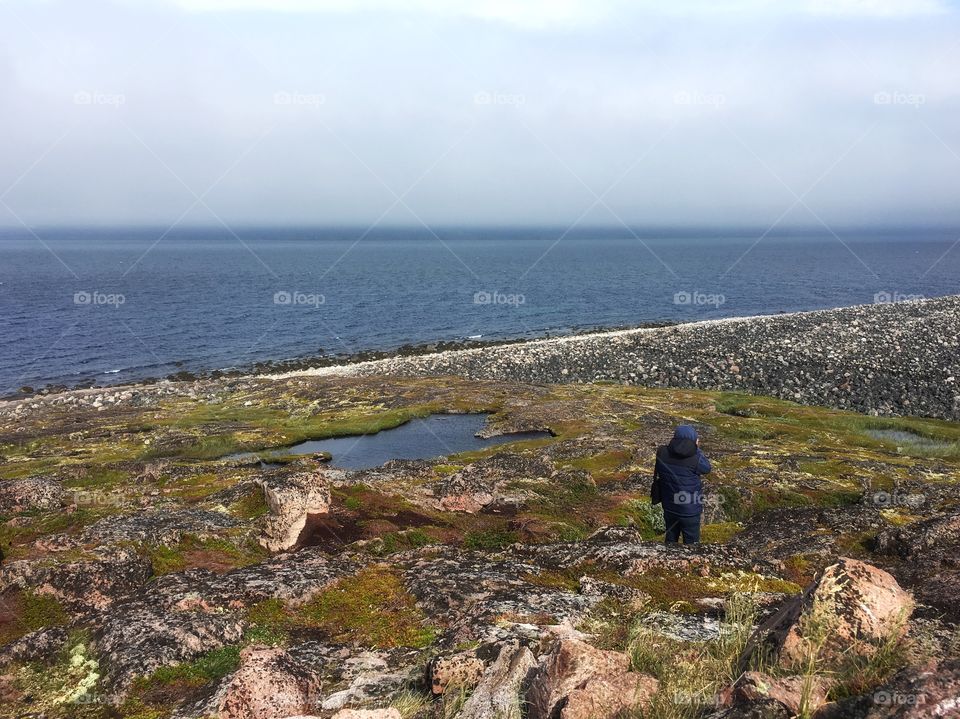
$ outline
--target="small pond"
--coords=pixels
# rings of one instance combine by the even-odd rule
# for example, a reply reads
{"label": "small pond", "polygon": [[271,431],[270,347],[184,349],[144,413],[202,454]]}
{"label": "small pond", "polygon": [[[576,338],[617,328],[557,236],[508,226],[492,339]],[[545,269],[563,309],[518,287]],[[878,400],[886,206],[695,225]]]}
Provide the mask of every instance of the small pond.
{"label": "small pond", "polygon": [[306,441],[286,448],[234,455],[233,459],[246,459],[260,455],[306,455],[323,452],[331,455],[330,466],[352,470],[373,468],[395,459],[428,459],[486,448],[510,442],[550,437],[551,433],[537,431],[506,434],[488,439],[475,436],[485,425],[488,414],[437,414],[424,418],[412,420],[398,427],[373,434]]}
{"label": "small pond", "polygon": [[868,429],[865,433],[875,439],[895,443],[899,446],[906,445],[927,449],[945,450],[953,447],[952,443],[934,439],[917,434],[906,430],[884,429]]}

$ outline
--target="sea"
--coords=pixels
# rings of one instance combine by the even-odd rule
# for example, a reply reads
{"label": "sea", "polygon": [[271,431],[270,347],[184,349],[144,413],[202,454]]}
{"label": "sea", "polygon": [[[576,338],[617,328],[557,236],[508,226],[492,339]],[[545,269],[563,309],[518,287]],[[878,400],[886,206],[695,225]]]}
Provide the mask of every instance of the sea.
{"label": "sea", "polygon": [[960,293],[960,229],[944,228],[864,230],[798,229],[773,233],[760,228],[726,230],[529,227],[519,228],[181,228],[61,228],[0,228],[0,396],[10,396],[27,387],[109,385],[167,377],[176,373],[258,369],[280,360],[333,360],[366,352],[442,342],[491,341],[556,336],[592,330],[912,300]]}

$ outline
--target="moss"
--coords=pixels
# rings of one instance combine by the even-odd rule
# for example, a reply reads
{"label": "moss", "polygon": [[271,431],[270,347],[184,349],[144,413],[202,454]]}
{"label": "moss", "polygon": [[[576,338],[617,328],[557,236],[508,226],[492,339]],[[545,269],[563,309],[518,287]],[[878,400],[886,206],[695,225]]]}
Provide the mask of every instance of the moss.
{"label": "moss", "polygon": [[297,616],[306,626],[320,630],[329,636],[333,641],[377,648],[409,647],[420,648],[430,645],[434,640],[436,632],[425,621],[413,598],[405,588],[400,575],[395,571],[383,566],[365,568],[355,575],[340,580],[301,607]]}
{"label": "moss", "polygon": [[198,688],[224,677],[236,670],[239,665],[240,648],[236,646],[226,646],[207,653],[193,661],[159,668],[149,676],[136,679],[133,686],[133,693],[150,696],[161,696],[167,689]]}
{"label": "moss", "polygon": [[625,450],[615,450],[587,457],[575,459],[569,462],[569,466],[586,471],[596,480],[603,481],[608,481],[619,478],[623,478],[629,473],[625,471],[618,472],[619,469],[630,462],[633,454]]}
{"label": "moss", "polygon": [[476,550],[495,551],[506,547],[519,541],[519,536],[515,531],[503,529],[487,529],[489,530],[472,531],[467,533],[464,538],[463,544],[465,548]]}
{"label": "moss", "polygon": [[270,510],[268,503],[266,501],[263,490],[259,486],[254,486],[237,501],[230,506],[231,514],[239,518],[250,520],[258,519],[268,514]]}
{"label": "moss", "polygon": [[36,593],[32,591],[19,591],[8,593],[0,599],[3,611],[0,615],[0,645],[13,641],[33,631],[68,624],[69,616],[57,599],[49,594]]}
{"label": "moss", "polygon": [[724,522],[720,523],[707,524],[702,527],[701,534],[701,542],[709,544],[723,544],[728,542],[736,535],[743,530],[742,525],[736,522]]}
{"label": "moss", "polygon": [[235,543],[227,539],[217,538],[203,538],[192,535],[184,535],[180,542],[174,545],[149,545],[145,550],[151,561],[156,576],[182,571],[191,568],[205,568],[221,571],[249,565],[263,560],[268,556],[265,550],[248,539],[243,539]]}

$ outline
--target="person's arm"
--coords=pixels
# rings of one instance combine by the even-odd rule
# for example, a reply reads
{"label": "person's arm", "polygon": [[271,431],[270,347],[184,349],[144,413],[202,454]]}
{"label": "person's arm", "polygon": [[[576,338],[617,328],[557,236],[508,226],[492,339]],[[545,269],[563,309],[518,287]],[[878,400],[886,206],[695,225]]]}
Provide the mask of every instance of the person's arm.
{"label": "person's arm", "polygon": [[712,467],[710,462],[707,458],[702,451],[698,450],[699,463],[696,472],[701,475],[710,473],[712,471]]}

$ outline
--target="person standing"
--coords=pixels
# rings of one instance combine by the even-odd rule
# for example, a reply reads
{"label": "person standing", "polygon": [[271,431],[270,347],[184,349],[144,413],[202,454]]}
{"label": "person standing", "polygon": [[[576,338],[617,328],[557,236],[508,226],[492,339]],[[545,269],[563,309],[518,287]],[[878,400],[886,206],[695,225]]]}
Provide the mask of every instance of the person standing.
{"label": "person standing", "polygon": [[677,544],[682,534],[683,544],[692,544],[700,542],[700,530],[703,505],[703,487],[701,477],[711,471],[711,464],[699,447],[699,440],[695,428],[689,425],[681,425],[676,428],[671,442],[657,449],[651,496],[652,504],[662,503],[665,525],[665,540],[667,544]]}

